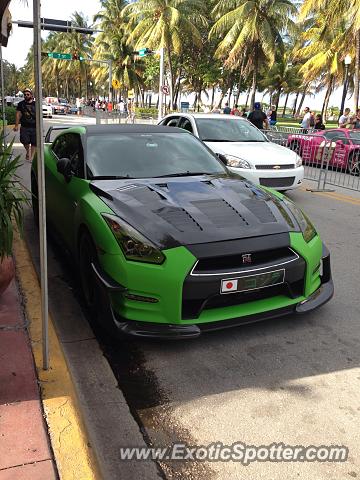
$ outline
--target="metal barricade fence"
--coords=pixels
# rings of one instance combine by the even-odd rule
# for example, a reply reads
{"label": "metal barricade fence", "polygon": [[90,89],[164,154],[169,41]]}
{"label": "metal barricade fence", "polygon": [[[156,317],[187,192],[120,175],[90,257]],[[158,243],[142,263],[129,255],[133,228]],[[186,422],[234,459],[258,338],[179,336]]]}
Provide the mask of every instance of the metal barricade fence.
{"label": "metal barricade fence", "polygon": [[106,112],[98,109],[95,113],[96,120],[96,124],[156,124],[158,119],[147,114],[129,114],[124,112],[114,111],[110,112]]}
{"label": "metal barricade fence", "polygon": [[294,151],[302,158],[304,169],[304,179],[311,180],[317,182],[317,190],[325,190],[327,185],[338,186],[353,190],[360,190],[360,179],[359,175],[360,155],[360,132],[348,132],[348,137],[345,133],[339,132],[316,132],[311,133],[303,129],[298,133],[289,133],[286,126],[284,132],[281,126],[276,130],[272,129],[264,132],[270,141],[288,148]]}

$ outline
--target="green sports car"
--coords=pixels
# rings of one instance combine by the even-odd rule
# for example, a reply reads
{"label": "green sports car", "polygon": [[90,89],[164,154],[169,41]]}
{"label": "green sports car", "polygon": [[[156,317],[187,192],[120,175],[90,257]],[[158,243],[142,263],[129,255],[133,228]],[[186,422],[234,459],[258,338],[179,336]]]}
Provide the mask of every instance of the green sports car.
{"label": "green sports car", "polygon": [[[256,186],[227,170],[225,158],[218,158],[202,142],[186,131],[171,127],[143,125],[103,125],[67,128],[45,147],[46,206],[48,222],[67,247],[77,265],[86,304],[108,330],[144,337],[183,338],[197,337],[203,332],[291,314],[305,313],[327,302],[333,295],[329,253],[309,219],[298,207],[282,194]],[[34,213],[37,214],[37,171],[35,158],[31,176]]]}

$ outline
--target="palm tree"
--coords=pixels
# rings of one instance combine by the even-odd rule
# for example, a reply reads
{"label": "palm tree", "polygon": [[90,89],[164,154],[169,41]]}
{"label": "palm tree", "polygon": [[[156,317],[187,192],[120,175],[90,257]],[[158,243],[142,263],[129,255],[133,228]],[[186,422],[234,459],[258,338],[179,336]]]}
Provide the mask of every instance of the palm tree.
{"label": "palm tree", "polygon": [[343,35],[338,44],[338,51],[342,61],[347,52],[355,58],[354,75],[354,106],[356,110],[359,105],[359,91],[360,69],[360,2],[357,0],[338,1],[334,0],[305,0],[300,10],[300,18],[304,19],[312,15],[316,18],[319,14],[324,20],[324,29],[336,29],[342,23],[346,26]]}
{"label": "palm tree", "polygon": [[136,49],[147,47],[156,51],[162,47],[166,48],[170,80],[170,93],[171,103],[173,106],[174,90],[174,76],[172,60],[172,52],[179,55],[182,51],[184,37],[188,37],[194,46],[201,47],[202,41],[200,33],[197,27],[198,24],[206,24],[206,19],[202,13],[207,3],[202,0],[136,0],[130,3],[123,9],[122,18],[128,19],[128,29],[129,33],[128,44],[132,45]]}
{"label": "palm tree", "polygon": [[[91,59],[93,39],[90,35],[76,32],[70,32],[59,35],[61,42],[59,46],[62,49],[85,59],[90,57]],[[88,66],[84,60],[74,60],[65,64],[68,72],[77,78],[79,88],[78,93],[81,98],[83,95],[83,83],[85,83],[85,90],[84,88],[85,97],[88,98],[89,74],[89,70]],[[86,18],[80,12],[75,12],[71,19],[74,24],[80,27],[89,28],[90,26],[88,23]]]}
{"label": "palm tree", "polygon": [[217,20],[215,24],[210,31],[210,36],[220,37],[221,40],[216,51],[216,56],[230,63],[239,63],[246,50],[248,54],[249,66],[252,71],[251,107],[253,107],[258,80],[258,72],[261,65],[267,62],[270,66],[274,63],[276,51],[283,51],[284,47],[281,34],[295,29],[295,24],[289,15],[296,15],[297,9],[291,0],[220,0],[214,9],[213,14]]}
{"label": "palm tree", "polygon": [[[139,90],[142,84],[142,73],[145,67],[143,62],[140,62],[131,55],[133,50],[127,43],[128,36],[127,29],[127,21],[122,18],[121,13],[124,8],[127,4],[127,0],[101,0],[102,8],[98,14],[94,16],[94,21],[99,23],[99,27],[103,31],[97,38],[95,44],[96,58],[103,59],[112,60],[113,66],[113,77],[119,80],[122,87],[123,95],[126,94],[127,89],[132,88]],[[105,66],[94,65],[93,69],[94,79],[97,84],[104,83],[107,77],[107,71]]]}

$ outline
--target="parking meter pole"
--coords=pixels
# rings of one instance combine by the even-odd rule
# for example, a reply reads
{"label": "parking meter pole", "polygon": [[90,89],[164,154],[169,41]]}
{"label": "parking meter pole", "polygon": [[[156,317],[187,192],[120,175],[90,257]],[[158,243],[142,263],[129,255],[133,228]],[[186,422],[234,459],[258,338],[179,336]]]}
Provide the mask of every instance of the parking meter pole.
{"label": "parking meter pole", "polygon": [[2,118],[3,124],[2,128],[3,132],[3,145],[4,149],[5,149],[7,145],[6,138],[6,131],[5,124],[6,120],[5,109],[5,101],[4,80],[4,67],[2,53],[2,45],[0,45],[0,57],[1,77],[1,82],[2,102]]}
{"label": "parking meter pole", "polygon": [[165,59],[164,52],[164,47],[160,47],[160,65],[159,86],[159,98],[158,103],[159,101],[158,110],[158,120],[160,121],[162,117],[163,105],[163,91],[162,89],[164,77],[164,57]]}
{"label": "parking meter pole", "polygon": [[40,0],[34,0],[33,5],[34,60],[35,82],[35,97],[36,119],[37,164],[38,182],[39,225],[40,251],[40,269],[41,291],[42,340],[43,368],[46,371],[49,367],[48,323],[48,283],[47,260],[46,214],[45,195],[44,151],[43,138],[42,99],[42,81],[41,58],[41,30],[40,7]]}
{"label": "parking meter pole", "polygon": [[109,60],[108,65],[109,63],[109,88],[108,99],[109,103],[112,103],[112,60]]}

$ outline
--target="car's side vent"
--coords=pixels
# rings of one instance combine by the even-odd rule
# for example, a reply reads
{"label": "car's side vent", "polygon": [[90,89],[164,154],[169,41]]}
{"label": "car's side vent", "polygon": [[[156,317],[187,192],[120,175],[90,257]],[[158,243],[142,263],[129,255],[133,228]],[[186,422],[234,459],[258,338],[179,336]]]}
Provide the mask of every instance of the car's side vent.
{"label": "car's side vent", "polygon": [[253,198],[253,199],[246,200],[242,202],[244,206],[254,214],[258,218],[261,223],[272,223],[277,221],[275,217],[270,208],[265,201]]}
{"label": "car's side vent", "polygon": [[196,221],[187,211],[182,208],[173,207],[169,206],[158,209],[155,213],[178,230],[182,232],[187,232],[190,230],[198,230],[202,231],[203,229]]}
{"label": "car's side vent", "polygon": [[244,225],[249,225],[245,218],[233,207],[229,203],[222,199],[211,199],[209,200],[203,200],[192,202],[193,205],[197,208],[210,219],[212,223],[218,227],[226,227],[235,225],[241,220]]}

